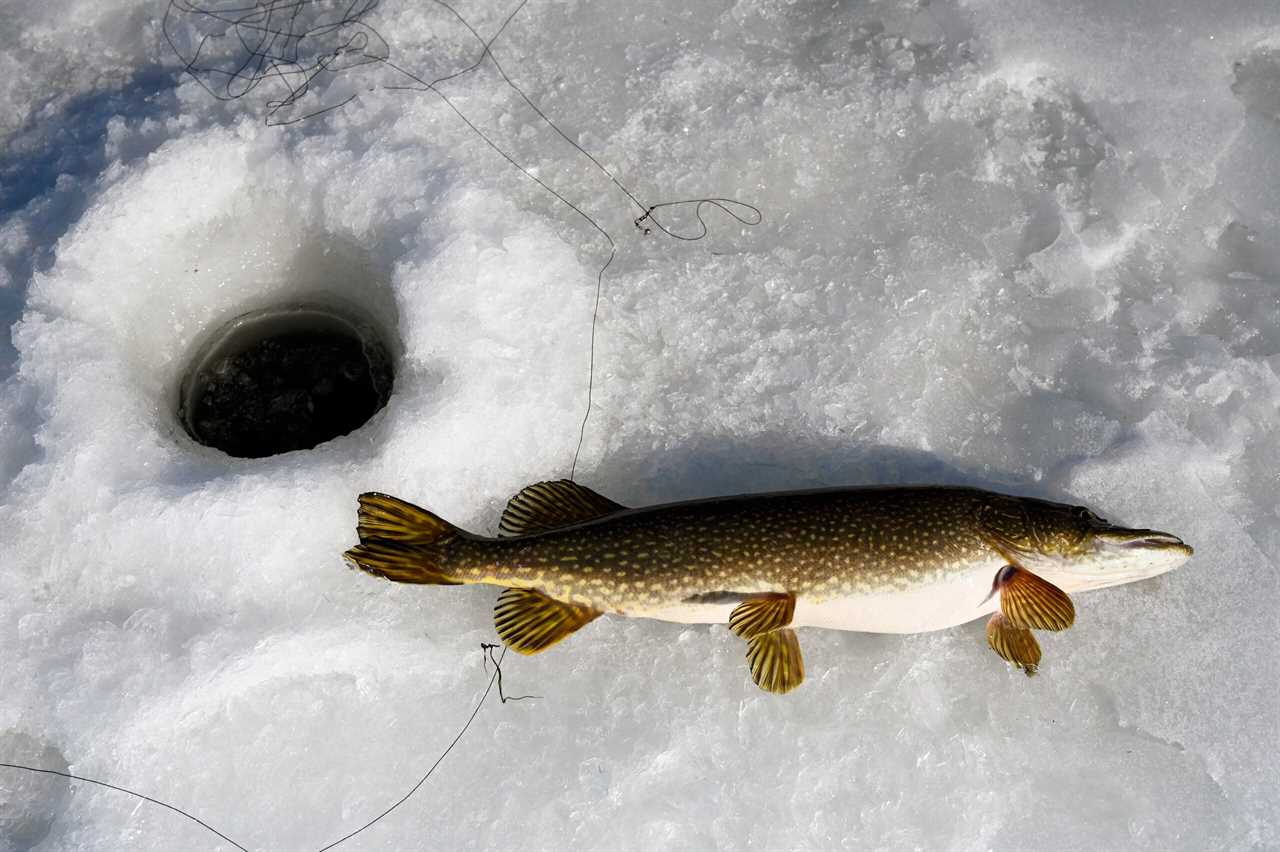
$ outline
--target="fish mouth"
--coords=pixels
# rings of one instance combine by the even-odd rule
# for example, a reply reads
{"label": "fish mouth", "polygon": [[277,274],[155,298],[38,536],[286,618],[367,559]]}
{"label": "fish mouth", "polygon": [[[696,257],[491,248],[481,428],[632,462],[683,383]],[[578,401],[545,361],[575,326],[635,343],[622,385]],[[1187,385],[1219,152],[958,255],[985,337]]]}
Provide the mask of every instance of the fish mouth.
{"label": "fish mouth", "polygon": [[1175,552],[1189,557],[1194,554],[1194,549],[1177,536],[1163,531],[1144,529],[1112,528],[1098,533],[1098,537],[1110,545],[1128,550],[1140,550],[1166,552]]}

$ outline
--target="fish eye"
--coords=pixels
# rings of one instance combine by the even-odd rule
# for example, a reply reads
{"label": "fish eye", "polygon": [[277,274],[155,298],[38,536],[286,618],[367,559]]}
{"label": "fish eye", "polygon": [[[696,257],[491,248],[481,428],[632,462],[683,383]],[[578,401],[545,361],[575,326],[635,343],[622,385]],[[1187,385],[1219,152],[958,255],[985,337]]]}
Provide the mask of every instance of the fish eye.
{"label": "fish eye", "polygon": [[1084,507],[1074,507],[1074,514],[1077,519],[1093,524],[1103,524],[1107,523],[1103,518]]}

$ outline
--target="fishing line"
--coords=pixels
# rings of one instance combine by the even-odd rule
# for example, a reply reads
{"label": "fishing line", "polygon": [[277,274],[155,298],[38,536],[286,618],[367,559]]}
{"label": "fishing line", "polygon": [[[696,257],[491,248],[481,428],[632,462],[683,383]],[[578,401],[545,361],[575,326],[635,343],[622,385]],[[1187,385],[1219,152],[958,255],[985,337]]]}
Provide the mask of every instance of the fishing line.
{"label": "fishing line", "polygon": [[[398,800],[369,821],[338,839],[320,848],[315,852],[328,852],[374,825],[401,806],[420,789],[457,745],[470,728],[496,684],[501,702],[517,701],[541,697],[532,695],[516,696],[507,696],[503,693],[501,664],[508,650],[503,646],[500,653],[495,657],[494,652],[500,646],[489,643],[481,643],[481,649],[485,657],[485,670],[487,674],[489,664],[493,664],[493,672],[483,693],[465,722],[450,743],[420,779]],[[56,776],[92,784],[127,794],[136,798],[165,808],[200,826],[243,852],[251,852],[247,848],[201,819],[179,807],[128,788],[95,779],[60,771],[7,762],[0,762],[0,767]]]}
{"label": "fishing line", "polygon": [[[455,737],[426,772],[411,789],[392,805],[368,822],[348,834],[321,848],[316,852],[327,852],[342,843],[368,829],[402,805],[423,785],[464,736],[474,721],[496,682],[501,683],[501,661],[505,656],[507,648],[503,647],[502,652],[497,659],[493,659],[493,645],[482,643],[481,647],[486,659],[493,662],[494,670],[483,694],[465,723]],[[508,699],[504,697],[501,702],[505,704]],[[502,698],[501,687],[499,693]]]}
{"label": "fishing line", "polygon": [[[505,655],[507,647],[492,643],[481,643],[481,648],[485,653],[485,661],[484,666],[487,674],[489,663],[493,664],[497,678],[497,682],[500,701],[504,704],[510,701],[520,701],[528,699],[541,699],[542,696],[534,695],[506,696],[504,692],[500,662]],[[501,654],[496,660],[494,657],[494,651],[501,647]]]}
{"label": "fishing line", "polygon": [[[714,208],[745,227],[761,223],[763,213],[751,204],[723,197],[694,198],[646,204],[593,154],[569,136],[514,82],[493,52],[493,45],[529,1],[520,0],[488,40],[446,0],[430,0],[461,24],[480,45],[480,55],[468,66],[430,81],[391,61],[389,44],[364,19],[376,9],[380,0],[268,0],[221,5],[190,0],[170,0],[161,23],[162,35],[188,75],[212,97],[222,102],[241,100],[265,84],[277,84],[286,94],[265,101],[267,126],[292,126],[343,108],[359,97],[358,92],[295,115],[294,110],[320,83],[363,66],[378,65],[391,69],[413,85],[383,85],[386,90],[434,92],[485,145],[590,226],[607,244],[608,254],[597,272],[590,333],[587,397],[569,477],[574,478],[593,405],[597,328],[604,275],[617,254],[617,240],[593,216],[530,171],[467,116],[438,86],[476,71],[488,60],[504,81],[544,124],[605,175],[640,213],[632,222],[642,236],[656,232],[681,241],[700,241],[710,232],[703,211]],[[496,684],[501,703],[539,698],[533,695],[507,696],[503,690],[501,663],[508,649],[495,656],[498,645],[483,643],[485,672],[492,663],[493,672],[483,693],[456,736],[425,773],[401,798],[363,825],[316,851],[327,852],[370,828],[405,803],[425,784],[470,728]],[[0,763],[0,767],[63,777],[121,792],[175,812],[244,852],[249,850],[211,825],[179,807],[128,788],[75,774],[14,763]],[[690,207],[697,227],[683,234],[656,216],[658,211]],[[185,38],[177,29],[182,19],[194,24],[195,39]],[[228,39],[233,49],[219,57],[213,48]]]}
{"label": "fishing line", "polygon": [[[374,63],[393,70],[410,84],[380,86],[386,90],[434,92],[484,144],[585,222],[605,241],[609,252],[597,272],[589,342],[587,397],[568,479],[574,479],[593,406],[597,330],[604,275],[616,256],[618,246],[612,234],[587,212],[530,171],[471,120],[438,86],[476,71],[488,60],[504,81],[546,126],[584,157],[618,189],[639,212],[632,224],[645,236],[655,231],[674,239],[691,242],[703,239],[710,231],[703,212],[715,208],[741,225],[753,226],[762,222],[762,211],[747,203],[724,197],[695,198],[646,204],[593,154],[563,131],[506,72],[492,46],[529,1],[519,1],[488,40],[447,0],[430,0],[464,27],[480,46],[479,56],[469,65],[429,81],[391,60],[389,43],[365,20],[377,7],[380,0],[270,0],[249,4],[219,6],[194,0],[170,0],[160,27],[169,46],[183,64],[183,70],[218,101],[239,100],[265,83],[282,85],[287,95],[266,102],[266,123],[273,126],[295,124],[344,107],[358,97],[358,93],[296,116],[291,111],[311,93],[315,82]],[[683,234],[657,216],[658,211],[674,211],[691,207],[696,226]],[[187,20],[198,37],[186,40],[176,30],[179,19]],[[229,39],[233,47],[230,56],[218,56],[209,45]],[[179,41],[193,43],[185,52]]]}
{"label": "fishing line", "polygon": [[92,784],[127,794],[170,810],[201,826],[244,852],[250,852],[246,848],[199,818],[178,807],[130,789],[94,779],[60,771],[4,762],[0,762],[0,767],[56,776]]}

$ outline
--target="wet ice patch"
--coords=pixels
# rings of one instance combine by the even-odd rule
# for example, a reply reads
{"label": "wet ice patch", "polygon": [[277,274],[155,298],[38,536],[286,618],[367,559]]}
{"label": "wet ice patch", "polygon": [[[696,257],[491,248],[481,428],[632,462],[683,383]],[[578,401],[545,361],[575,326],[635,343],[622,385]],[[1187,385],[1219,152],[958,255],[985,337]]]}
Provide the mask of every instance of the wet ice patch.
{"label": "wet ice patch", "polygon": [[[55,821],[63,814],[68,802],[70,783],[68,779],[52,774],[31,774],[0,766],[0,852],[24,852],[37,848],[49,833]],[[10,729],[0,732],[0,762],[30,765],[56,773],[67,773],[69,768],[65,758],[53,745],[43,742],[20,730]]]}
{"label": "wet ice patch", "polygon": [[1280,120],[1280,46],[1263,44],[1255,47],[1243,58],[1237,60],[1233,67],[1232,91],[1248,110],[1272,119]]}

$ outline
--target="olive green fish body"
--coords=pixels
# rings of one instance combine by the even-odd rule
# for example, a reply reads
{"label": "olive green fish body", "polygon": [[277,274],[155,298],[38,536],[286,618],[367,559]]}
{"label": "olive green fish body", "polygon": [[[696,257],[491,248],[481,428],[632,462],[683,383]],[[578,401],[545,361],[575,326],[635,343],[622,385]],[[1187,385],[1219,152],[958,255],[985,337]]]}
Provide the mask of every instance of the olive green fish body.
{"label": "olive green fish body", "polygon": [[818,604],[841,598],[926,587],[971,572],[975,566],[1002,565],[1000,554],[983,538],[974,522],[982,492],[960,488],[866,488],[787,493],[689,502],[621,512],[596,520],[517,539],[459,539],[449,547],[440,571],[460,580],[536,588],[552,597],[610,612],[647,614],[702,601],[776,591]]}
{"label": "olive green fish body", "polygon": [[376,492],[360,496],[359,543],[345,555],[360,570],[401,582],[436,584],[490,584],[505,588],[495,609],[495,627],[510,647],[527,654],[541,651],[605,613],[688,622],[724,623],[746,641],[753,680],[767,690],[784,693],[803,681],[803,665],[794,626],[901,633],[940,629],[992,613],[986,638],[998,655],[1033,674],[1041,657],[1031,629],[1062,630],[1075,621],[1069,592],[1131,582],[1171,570],[1191,555],[1191,548],[1170,533],[1114,526],[1083,508],[964,487],[870,487],[741,496],[629,509],[571,481],[530,485],[508,503],[496,539],[470,534],[411,504]]}

